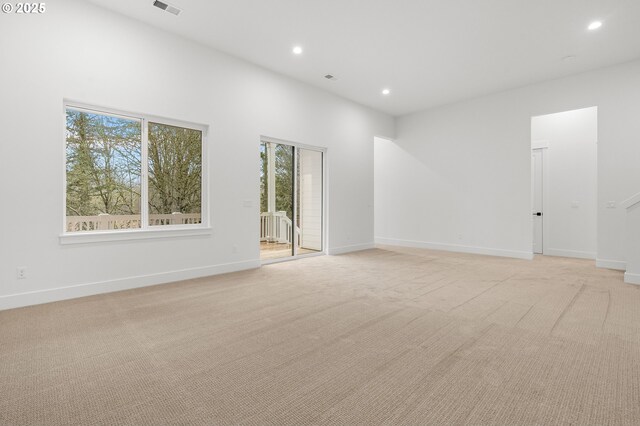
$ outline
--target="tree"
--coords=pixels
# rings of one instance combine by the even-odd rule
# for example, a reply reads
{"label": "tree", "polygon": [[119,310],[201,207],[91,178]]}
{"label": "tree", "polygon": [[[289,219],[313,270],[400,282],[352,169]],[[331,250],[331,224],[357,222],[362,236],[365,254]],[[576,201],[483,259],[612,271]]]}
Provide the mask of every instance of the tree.
{"label": "tree", "polygon": [[267,150],[266,143],[261,143],[260,150],[260,212],[268,212],[268,163]]}
{"label": "tree", "polygon": [[92,193],[92,158],[90,150],[90,136],[92,125],[89,121],[89,115],[70,110],[67,114],[67,127],[66,150],[67,159],[66,164],[66,179],[67,187],[66,191],[67,201],[66,203],[67,215],[76,215],[80,216],[93,214],[93,209],[91,205]]}
{"label": "tree", "polygon": [[[275,144],[274,150],[275,154],[275,211],[285,211],[289,218],[293,219],[293,148],[289,146],[280,144]],[[268,212],[268,151],[267,144],[262,142],[260,152],[260,204],[261,212]]]}
{"label": "tree", "polygon": [[201,213],[202,179],[202,133],[197,130],[178,127],[155,123],[149,123],[148,144],[149,172],[149,199],[150,213],[168,214],[173,212],[188,213]]}
{"label": "tree", "polygon": [[292,219],[293,217],[293,148],[287,145],[277,144],[275,148],[275,175],[276,211],[283,211],[287,212],[287,216]]}
{"label": "tree", "polygon": [[115,214],[136,214],[140,212],[140,192],[141,130],[139,120],[128,119],[68,109],[67,114],[67,134],[66,141],[67,215],[96,215],[100,213]]}

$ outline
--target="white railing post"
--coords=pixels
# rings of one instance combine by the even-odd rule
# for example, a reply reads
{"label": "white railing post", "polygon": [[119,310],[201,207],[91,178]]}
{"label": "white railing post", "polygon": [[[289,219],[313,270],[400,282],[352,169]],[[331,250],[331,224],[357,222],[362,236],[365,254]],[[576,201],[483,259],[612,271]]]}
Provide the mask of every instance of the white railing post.
{"label": "white railing post", "polygon": [[[100,213],[97,218],[94,222],[93,226],[94,230],[105,230],[109,229],[109,216],[111,216],[107,213]],[[87,222],[87,227],[88,231],[91,228]]]}
{"label": "white railing post", "polygon": [[177,224],[182,224],[182,213],[180,212],[172,212],[171,222],[170,223],[174,225]]}
{"label": "white railing post", "polygon": [[291,219],[287,217],[286,211],[279,211],[277,212],[261,212],[260,217],[260,241],[291,244],[293,240],[293,229]]}

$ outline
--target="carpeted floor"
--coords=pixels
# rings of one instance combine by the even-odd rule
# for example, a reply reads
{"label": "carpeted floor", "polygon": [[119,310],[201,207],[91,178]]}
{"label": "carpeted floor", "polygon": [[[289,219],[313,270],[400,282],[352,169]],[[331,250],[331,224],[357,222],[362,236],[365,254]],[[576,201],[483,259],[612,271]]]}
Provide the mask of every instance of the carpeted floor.
{"label": "carpeted floor", "polygon": [[539,257],[530,261],[387,247],[345,255],[309,258],[238,273],[0,312],[0,424],[78,425],[337,424],[368,424],[640,425],[640,287],[623,284],[621,272],[594,268],[592,261]]}

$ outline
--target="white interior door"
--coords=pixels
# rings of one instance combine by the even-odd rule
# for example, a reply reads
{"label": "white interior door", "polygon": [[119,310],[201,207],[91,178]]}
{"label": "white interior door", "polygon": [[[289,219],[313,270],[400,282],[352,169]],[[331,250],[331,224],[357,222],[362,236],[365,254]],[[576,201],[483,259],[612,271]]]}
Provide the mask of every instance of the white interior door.
{"label": "white interior door", "polygon": [[532,152],[532,202],[533,210],[532,214],[533,222],[533,252],[539,254],[543,254],[543,179],[543,149],[534,149]]}

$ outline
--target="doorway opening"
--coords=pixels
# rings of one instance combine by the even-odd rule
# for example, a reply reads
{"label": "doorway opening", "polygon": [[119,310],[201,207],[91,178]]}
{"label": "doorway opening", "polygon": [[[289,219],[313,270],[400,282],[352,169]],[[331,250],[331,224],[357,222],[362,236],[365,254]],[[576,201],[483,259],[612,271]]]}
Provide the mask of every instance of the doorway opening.
{"label": "doorway opening", "polygon": [[534,254],[593,259],[596,257],[597,219],[597,107],[592,107],[558,113],[532,117],[531,160],[532,250]]}
{"label": "doorway opening", "polygon": [[533,254],[544,254],[544,234],[543,230],[544,214],[544,205],[543,201],[544,185],[544,156],[545,148],[536,148],[532,150],[532,202],[533,232]]}
{"label": "doorway opening", "polygon": [[260,145],[260,256],[262,263],[324,253],[324,159],[325,151],[321,148],[302,146],[269,138],[262,138]]}

